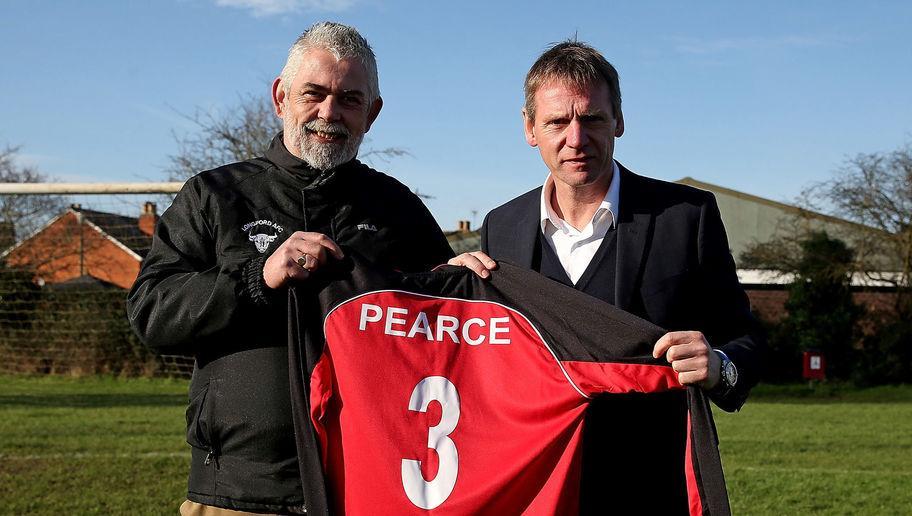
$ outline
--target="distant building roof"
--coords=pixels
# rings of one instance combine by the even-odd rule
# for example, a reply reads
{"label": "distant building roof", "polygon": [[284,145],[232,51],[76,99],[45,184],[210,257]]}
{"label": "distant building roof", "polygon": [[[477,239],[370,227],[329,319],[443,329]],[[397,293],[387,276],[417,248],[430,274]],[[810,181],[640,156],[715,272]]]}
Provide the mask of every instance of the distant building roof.
{"label": "distant building roof", "polygon": [[[712,192],[716,198],[729,241],[729,246],[736,263],[740,261],[742,255],[751,245],[770,241],[778,236],[799,218],[811,229],[825,231],[833,237],[841,239],[850,244],[859,230],[877,234],[884,231],[837,217],[816,212],[785,203],[772,200],[697,180],[689,176],[675,182]],[[878,261],[887,270],[893,268],[891,257],[880,257]]]}
{"label": "distant building roof", "polygon": [[871,230],[875,229],[855,222],[829,215],[802,208],[789,204],[769,199],[698,180],[690,177],[685,177],[674,182],[691,186],[700,189],[710,191],[716,194],[726,195],[749,202],[759,203],[796,215],[809,216],[818,219],[838,224],[848,225]]}
{"label": "distant building roof", "polygon": [[83,215],[84,220],[96,225],[105,233],[139,255],[144,258],[151,247],[151,236],[140,230],[138,218],[100,211],[84,209],[75,204],[70,209]]}

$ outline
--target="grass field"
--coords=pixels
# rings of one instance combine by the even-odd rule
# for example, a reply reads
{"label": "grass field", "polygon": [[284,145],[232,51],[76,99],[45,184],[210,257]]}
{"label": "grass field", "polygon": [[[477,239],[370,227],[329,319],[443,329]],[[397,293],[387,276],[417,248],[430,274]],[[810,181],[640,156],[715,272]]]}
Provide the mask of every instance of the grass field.
{"label": "grass field", "polygon": [[183,411],[186,404],[187,381],[121,380],[110,378],[69,379],[56,377],[22,378],[0,376],[0,514],[176,514],[177,508],[186,495],[186,476],[189,460],[188,448],[184,441]]}
{"label": "grass field", "polygon": [[[188,453],[184,440],[183,416],[187,385],[185,381],[153,380],[121,380],[109,378],[25,378],[0,376],[0,514],[175,514],[184,496]],[[912,386],[861,390],[816,389],[790,387],[761,387],[740,414],[717,413],[723,460],[735,514],[912,514]]]}
{"label": "grass field", "polygon": [[751,401],[737,414],[716,413],[716,421],[720,436],[720,446],[734,514],[912,514],[912,387],[885,387],[856,391],[827,391],[811,393],[805,388],[774,388],[762,386]]}

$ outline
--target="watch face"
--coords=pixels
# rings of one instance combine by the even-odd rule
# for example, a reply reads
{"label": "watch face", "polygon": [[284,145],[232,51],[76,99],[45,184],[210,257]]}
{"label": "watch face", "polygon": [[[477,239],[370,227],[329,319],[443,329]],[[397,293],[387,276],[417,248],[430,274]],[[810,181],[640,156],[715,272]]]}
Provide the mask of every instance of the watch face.
{"label": "watch face", "polygon": [[729,387],[733,387],[736,383],[738,378],[737,370],[735,366],[731,361],[727,361],[724,365],[722,373],[724,377],[725,382]]}

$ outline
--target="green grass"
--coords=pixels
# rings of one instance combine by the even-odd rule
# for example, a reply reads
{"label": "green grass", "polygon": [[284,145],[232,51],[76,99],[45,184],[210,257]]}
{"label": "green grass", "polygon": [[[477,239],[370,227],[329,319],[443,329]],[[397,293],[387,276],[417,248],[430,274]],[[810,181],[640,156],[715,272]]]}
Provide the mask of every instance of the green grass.
{"label": "green grass", "polygon": [[187,381],[97,378],[76,379],[55,377],[23,378],[0,376],[0,514],[176,514],[179,505],[186,495],[186,477],[189,461],[188,447],[184,442],[183,410],[186,404]]}
{"label": "green grass", "polygon": [[[185,495],[189,450],[184,441],[183,411],[186,403],[187,381],[166,380],[129,380],[109,378],[12,377],[0,375],[0,514],[175,514]],[[828,385],[810,389],[804,386],[762,386],[739,414],[716,413],[725,470],[734,514],[912,514],[912,386],[862,389]]]}
{"label": "green grass", "polygon": [[813,390],[800,386],[761,386],[740,413],[728,414],[717,410],[715,414],[730,497],[735,514],[912,514],[912,386],[884,387],[856,390],[846,387],[821,386]]}

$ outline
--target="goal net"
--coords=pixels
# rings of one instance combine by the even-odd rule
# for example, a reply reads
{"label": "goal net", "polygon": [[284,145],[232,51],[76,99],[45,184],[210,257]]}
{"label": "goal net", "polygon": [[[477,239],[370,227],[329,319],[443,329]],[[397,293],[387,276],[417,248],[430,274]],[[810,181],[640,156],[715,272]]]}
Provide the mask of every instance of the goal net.
{"label": "goal net", "polygon": [[131,330],[126,315],[126,297],[151,242],[151,234],[158,216],[170,203],[180,183],[138,184],[57,184],[0,184],[0,373],[31,374],[112,374],[130,376],[190,376],[193,365],[192,357],[156,354],[143,346]]}

